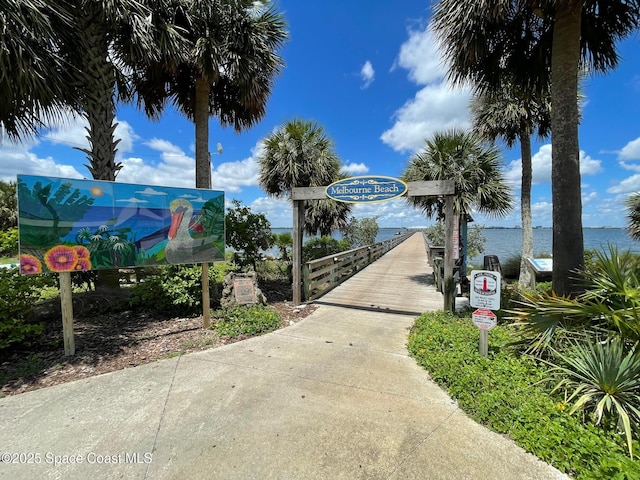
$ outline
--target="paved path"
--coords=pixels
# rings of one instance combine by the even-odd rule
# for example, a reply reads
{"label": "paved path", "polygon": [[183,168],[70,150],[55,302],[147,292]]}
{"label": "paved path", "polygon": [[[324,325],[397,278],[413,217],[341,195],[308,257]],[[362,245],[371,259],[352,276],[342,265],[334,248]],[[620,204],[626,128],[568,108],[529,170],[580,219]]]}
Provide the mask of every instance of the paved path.
{"label": "paved path", "polygon": [[[392,480],[419,479],[537,480],[566,478],[559,472],[528,454],[508,440],[472,422],[407,354],[405,343],[416,310],[441,307],[431,305],[422,237],[414,236],[327,296],[319,309],[298,324],[261,337],[214,349],[15,396],[0,400],[0,451],[26,454],[14,459],[40,461],[36,464],[0,464],[0,479],[221,479],[225,480],[386,479]],[[344,301],[348,284],[358,284],[373,267],[386,275],[366,285],[355,308],[335,306]]]}

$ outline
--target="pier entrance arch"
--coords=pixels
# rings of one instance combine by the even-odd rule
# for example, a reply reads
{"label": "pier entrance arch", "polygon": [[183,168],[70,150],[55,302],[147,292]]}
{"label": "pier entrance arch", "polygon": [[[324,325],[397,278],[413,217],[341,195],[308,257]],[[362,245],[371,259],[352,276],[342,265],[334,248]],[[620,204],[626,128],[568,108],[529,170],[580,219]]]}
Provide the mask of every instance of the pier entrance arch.
{"label": "pier entrance arch", "polygon": [[[293,203],[293,305],[299,305],[302,300],[302,250],[304,223],[304,202],[308,200],[318,200],[330,198],[351,203],[367,203],[384,201],[399,197],[390,192],[389,198],[383,198],[375,197],[372,201],[363,187],[349,191],[345,189],[333,189],[337,192],[336,196],[328,193],[328,188],[337,184],[333,184],[329,186],[307,187],[293,187],[291,196]],[[445,200],[445,227],[446,231],[445,240],[444,267],[444,310],[454,311],[455,306],[455,287],[453,277],[453,223],[454,219],[453,204],[453,196],[455,192],[455,182],[451,180],[423,181],[406,183],[396,180],[406,186],[406,191],[402,195],[415,197],[436,196],[442,196]],[[389,177],[355,177],[362,186],[366,183],[362,179],[371,178],[374,185],[379,178],[394,180]],[[340,193],[345,193],[348,199],[340,198]],[[354,179],[345,179],[337,183],[347,182]]]}

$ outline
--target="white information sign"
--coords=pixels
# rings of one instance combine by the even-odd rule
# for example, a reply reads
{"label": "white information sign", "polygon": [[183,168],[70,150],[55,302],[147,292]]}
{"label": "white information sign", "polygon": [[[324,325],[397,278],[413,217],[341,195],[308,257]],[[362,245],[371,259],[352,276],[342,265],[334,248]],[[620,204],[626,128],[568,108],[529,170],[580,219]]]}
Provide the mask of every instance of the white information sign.
{"label": "white information sign", "polygon": [[491,310],[500,310],[501,282],[501,276],[499,272],[486,270],[474,270],[471,272],[470,289],[470,306],[477,308],[481,308]]}
{"label": "white information sign", "polygon": [[493,328],[497,325],[497,317],[491,310],[481,309],[476,309],[472,314],[472,322],[481,330],[489,330]]}

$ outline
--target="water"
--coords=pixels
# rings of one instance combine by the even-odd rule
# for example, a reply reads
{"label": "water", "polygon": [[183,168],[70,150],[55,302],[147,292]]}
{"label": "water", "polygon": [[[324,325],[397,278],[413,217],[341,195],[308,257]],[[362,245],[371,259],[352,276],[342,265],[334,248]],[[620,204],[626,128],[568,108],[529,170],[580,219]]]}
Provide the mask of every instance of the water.
{"label": "water", "polygon": [[[522,229],[505,229],[487,228],[482,232],[485,239],[484,252],[469,261],[473,264],[482,264],[484,255],[497,255],[501,261],[521,254]],[[640,243],[631,239],[624,228],[585,228],[583,232],[585,249],[593,249],[602,250],[603,246],[607,251],[609,243],[616,246],[620,252],[628,250],[640,254]],[[534,248],[534,255],[539,256],[544,253],[548,257],[552,251],[552,228],[537,228],[533,230]]]}
{"label": "water", "polygon": [[[482,264],[484,255],[497,255],[501,261],[521,254],[522,230],[515,228],[502,229],[498,228],[484,228],[483,235],[486,239],[483,252],[479,255],[470,259],[470,264]],[[640,242],[632,240],[624,228],[585,228],[584,233],[584,249],[607,249],[609,243],[616,246],[620,252],[628,250],[640,254]],[[534,252],[536,256],[543,254],[549,255],[552,251],[552,228],[535,228],[533,232],[534,240]],[[405,229],[393,228],[380,228],[375,242],[378,242],[393,238],[396,233]],[[292,229],[273,229],[273,233],[292,233]],[[335,238],[341,238],[338,232]]]}

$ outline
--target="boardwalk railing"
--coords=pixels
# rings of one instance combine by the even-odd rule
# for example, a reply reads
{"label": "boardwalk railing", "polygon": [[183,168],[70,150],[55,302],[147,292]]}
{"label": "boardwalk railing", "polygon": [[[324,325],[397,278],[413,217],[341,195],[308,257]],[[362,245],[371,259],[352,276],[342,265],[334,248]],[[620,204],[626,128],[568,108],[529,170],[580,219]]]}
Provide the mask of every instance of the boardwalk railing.
{"label": "boardwalk railing", "polygon": [[308,262],[303,265],[303,293],[305,301],[316,299],[325,294],[386,253],[405,240],[415,232],[408,232],[390,239],[371,245],[354,249]]}

